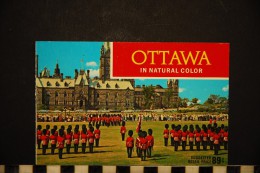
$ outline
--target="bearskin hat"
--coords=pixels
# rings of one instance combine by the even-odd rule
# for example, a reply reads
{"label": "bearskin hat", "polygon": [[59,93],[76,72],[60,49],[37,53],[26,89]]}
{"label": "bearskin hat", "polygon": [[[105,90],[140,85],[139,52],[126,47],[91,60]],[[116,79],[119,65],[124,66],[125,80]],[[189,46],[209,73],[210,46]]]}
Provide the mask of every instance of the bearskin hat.
{"label": "bearskin hat", "polygon": [[61,129],[64,131],[65,130],[65,126],[63,125],[61,125]]}
{"label": "bearskin hat", "polygon": [[55,126],[54,124],[53,129],[57,130],[58,128],[56,124]]}
{"label": "bearskin hat", "polygon": [[152,135],[153,132],[152,129],[148,129],[148,134],[151,135]]}
{"label": "bearskin hat", "polygon": [[142,130],[139,130],[138,135],[140,138],[142,135]]}
{"label": "bearskin hat", "polygon": [[76,129],[79,129],[79,125],[77,123],[75,126]]}
{"label": "bearskin hat", "polygon": [[147,135],[147,132],[146,131],[142,131],[142,136],[144,139]]}
{"label": "bearskin hat", "polygon": [[122,126],[125,126],[125,121],[122,121]]}
{"label": "bearskin hat", "polygon": [[93,126],[92,126],[88,129],[92,132],[94,131],[94,130]]}
{"label": "bearskin hat", "polygon": [[51,130],[51,134],[54,135],[56,130],[54,128],[52,129]]}
{"label": "bearskin hat", "polygon": [[96,124],[96,129],[99,129],[100,125],[98,124]]}
{"label": "bearskin hat", "polygon": [[129,136],[132,136],[133,134],[133,130],[129,130],[128,133]]}
{"label": "bearskin hat", "polygon": [[168,129],[169,128],[169,124],[165,124],[165,128]]}
{"label": "bearskin hat", "polygon": [[69,128],[67,128],[67,133],[70,133],[71,131],[71,129]]}
{"label": "bearskin hat", "polygon": [[86,125],[84,123],[82,126],[82,129],[86,129]]}
{"label": "bearskin hat", "polygon": [[41,130],[42,128],[41,124],[40,126],[39,124],[37,127],[38,130]]}
{"label": "bearskin hat", "polygon": [[175,129],[175,124],[172,124],[171,127],[173,129]]}
{"label": "bearskin hat", "polygon": [[46,126],[46,129],[50,129],[50,125],[48,123]]}
{"label": "bearskin hat", "polygon": [[63,129],[59,129],[59,136],[63,136],[64,134],[64,130]]}
{"label": "bearskin hat", "polygon": [[47,131],[46,129],[43,129],[42,133],[44,134],[42,135],[46,135]]}

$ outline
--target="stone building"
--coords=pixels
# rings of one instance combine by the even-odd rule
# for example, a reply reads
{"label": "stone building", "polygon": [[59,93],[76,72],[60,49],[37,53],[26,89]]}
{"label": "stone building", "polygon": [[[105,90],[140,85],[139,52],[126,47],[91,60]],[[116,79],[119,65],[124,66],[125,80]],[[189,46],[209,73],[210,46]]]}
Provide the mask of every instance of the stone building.
{"label": "stone building", "polygon": [[[110,49],[109,42],[105,42],[101,48],[100,55],[100,60],[99,77],[95,78],[90,78],[90,71],[80,70],[79,72],[76,68],[74,77],[72,78],[68,76],[64,77],[57,63],[52,77],[50,71],[45,67],[38,76],[38,57],[36,54],[36,104],[37,110],[43,109],[58,110],[76,110],[80,109],[85,110],[109,110],[118,111],[125,110],[144,109],[145,103],[143,88],[146,86],[135,86],[135,79],[126,79],[120,80],[110,79]],[[175,107],[178,100],[178,80],[168,80],[167,87],[166,89],[158,85],[153,86],[155,94],[153,98],[152,97],[153,103],[151,109],[166,108],[170,108]]]}

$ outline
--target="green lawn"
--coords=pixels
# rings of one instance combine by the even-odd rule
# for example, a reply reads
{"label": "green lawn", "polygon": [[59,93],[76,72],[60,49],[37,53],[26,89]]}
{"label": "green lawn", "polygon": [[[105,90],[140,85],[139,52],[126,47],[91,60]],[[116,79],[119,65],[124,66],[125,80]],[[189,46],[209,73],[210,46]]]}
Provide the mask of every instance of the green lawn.
{"label": "green lawn", "polygon": [[[192,124],[202,126],[200,125],[209,123],[205,121],[166,121],[148,121],[146,122],[142,122],[142,129],[147,131],[148,127],[153,129],[153,135],[155,139],[155,144],[152,153],[152,158],[147,158],[146,161],[141,161],[141,159],[137,157],[136,152],[133,152],[133,158],[127,158],[125,143],[126,142],[121,140],[120,130],[120,126],[109,126],[111,127],[101,126],[100,128],[101,132],[100,147],[96,148],[94,146],[94,153],[89,153],[87,147],[87,153],[83,154],[81,152],[81,148],[79,148],[79,154],[73,154],[73,148],[71,148],[71,154],[66,154],[64,147],[63,154],[63,159],[58,159],[58,150],[55,151],[55,155],[50,155],[50,149],[47,150],[47,155],[42,155],[42,150],[36,148],[36,163],[39,165],[47,165],[51,164],[58,165],[113,165],[121,166],[128,165],[157,166],[167,166],[165,165],[172,166],[199,165],[227,165],[228,155],[228,150],[223,150],[223,146],[221,146],[221,150],[219,151],[219,155],[215,156],[213,150],[203,151],[201,145],[201,151],[189,151],[189,146],[187,146],[186,151],[181,151],[181,145],[178,151],[174,151],[173,146],[170,146],[170,139],[169,142],[169,146],[165,147],[163,143],[164,142],[162,134],[166,123],[170,124],[182,124],[180,125],[188,124],[186,125]],[[52,127],[55,125],[57,125],[59,129],[61,125],[67,126],[72,125],[74,129],[76,124],[79,124],[81,130],[81,125],[85,122],[72,122],[68,123],[64,122],[58,122],[52,123],[48,122],[38,122],[37,125],[41,124],[44,128],[47,123]],[[138,137],[135,130],[137,122],[131,122],[127,121],[126,126],[127,130],[134,130],[134,138]],[[227,120],[222,122],[218,122],[219,126],[221,124],[227,125],[228,124]],[[200,157],[199,159],[192,159],[196,156]],[[201,157],[206,155],[208,157]],[[87,125],[89,123],[84,123]]]}

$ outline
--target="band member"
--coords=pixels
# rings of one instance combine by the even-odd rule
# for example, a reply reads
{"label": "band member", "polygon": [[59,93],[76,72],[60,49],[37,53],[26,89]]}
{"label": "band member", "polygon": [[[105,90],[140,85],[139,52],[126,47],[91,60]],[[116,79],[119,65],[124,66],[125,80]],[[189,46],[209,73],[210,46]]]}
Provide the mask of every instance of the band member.
{"label": "band member", "polygon": [[192,126],[189,127],[189,132],[188,136],[189,138],[189,142],[190,150],[193,151],[194,139],[194,127]]}
{"label": "band member", "polygon": [[125,122],[124,120],[122,123],[122,125],[120,129],[121,137],[122,137],[122,141],[124,141],[126,131]]}
{"label": "band member", "polygon": [[93,153],[94,141],[94,137],[95,139],[94,134],[94,128],[91,126],[89,129],[87,136],[89,144],[89,149],[90,153]]}
{"label": "band member", "polygon": [[153,133],[152,129],[148,129],[148,135],[146,137],[148,145],[147,152],[147,157],[150,158],[151,158],[152,149],[154,144],[154,138],[152,134]]}
{"label": "band member", "polygon": [[73,132],[72,132],[70,127],[68,127],[67,130],[67,132],[65,136],[66,149],[66,153],[69,154],[70,154],[71,143],[72,141],[73,136]]}
{"label": "band member", "polygon": [[164,146],[168,146],[168,145],[169,131],[169,129],[168,131],[169,125],[167,124],[165,124],[165,128],[163,132],[164,142]]}
{"label": "band member", "polygon": [[85,127],[82,131],[81,136],[82,151],[82,153],[85,153],[86,151],[87,135],[87,130]]}
{"label": "band member", "polygon": [[172,130],[171,128],[170,133],[171,138],[170,136],[171,142],[171,146],[174,146],[174,136],[173,135],[175,131],[175,124],[172,124],[171,126]]}
{"label": "band member", "polygon": [[215,133],[213,137],[213,141],[214,145],[213,143],[214,151],[214,155],[217,155],[220,148],[220,142],[219,144],[220,140],[219,142],[220,138],[220,128],[217,128]]}
{"label": "band member", "polygon": [[183,125],[183,129],[181,133],[182,148],[183,152],[184,151],[186,150],[187,140],[188,133],[187,128],[188,128],[186,124],[184,127]]}
{"label": "band member", "polygon": [[135,142],[137,156],[140,157],[141,155],[140,146],[140,142],[142,135],[142,130],[139,130],[138,135],[138,137],[136,139],[136,144]]}
{"label": "band member", "polygon": [[63,129],[59,129],[59,136],[57,138],[58,147],[59,151],[59,159],[62,159],[62,153],[63,151],[65,138],[64,137],[64,130]]}
{"label": "band member", "polygon": [[146,159],[146,153],[148,145],[148,142],[146,138],[147,134],[147,132],[146,131],[142,131],[140,141],[139,145],[140,143],[140,152],[141,150],[140,158],[141,156],[141,161],[145,161]]}
{"label": "band member", "polygon": [[74,147],[74,153],[78,153],[78,147],[79,143],[80,133],[77,127],[77,125],[74,129],[73,139]]}
{"label": "band member", "polygon": [[101,132],[99,128],[100,128],[100,124],[96,124],[96,128],[94,132],[95,140],[95,146],[98,147],[99,147],[99,143]]}
{"label": "band member", "polygon": [[37,127],[37,141],[38,149],[42,148],[41,147],[41,139],[42,131],[42,127],[43,126],[39,125]]}
{"label": "band member", "polygon": [[224,150],[227,150],[228,148],[228,127],[226,126],[224,127],[223,140],[224,146]]}
{"label": "band member", "polygon": [[200,131],[201,133],[201,131],[200,127],[197,127],[195,134],[195,144],[197,148],[197,151],[200,151],[201,135]]}
{"label": "band member", "polygon": [[128,131],[128,136],[126,140],[127,154],[129,159],[130,158],[132,157],[132,152],[134,145],[134,138],[132,137],[133,133],[133,131],[131,130]]}
{"label": "band member", "polygon": [[51,134],[49,138],[50,139],[51,147],[51,154],[53,155],[55,152],[57,140],[57,137],[55,133],[57,131],[55,129],[51,129]]}
{"label": "band member", "polygon": [[175,129],[173,134],[174,142],[174,151],[178,151],[178,149],[180,138],[180,134],[178,132],[178,126],[175,126]]}
{"label": "band member", "polygon": [[201,131],[202,135],[202,142],[203,150],[207,150],[208,138],[208,130],[206,126],[204,126],[203,129],[202,133]]}
{"label": "band member", "polygon": [[42,154],[45,155],[46,154],[46,150],[48,145],[48,136],[45,134],[47,134],[47,130],[45,129],[43,129],[41,137],[42,149]]}

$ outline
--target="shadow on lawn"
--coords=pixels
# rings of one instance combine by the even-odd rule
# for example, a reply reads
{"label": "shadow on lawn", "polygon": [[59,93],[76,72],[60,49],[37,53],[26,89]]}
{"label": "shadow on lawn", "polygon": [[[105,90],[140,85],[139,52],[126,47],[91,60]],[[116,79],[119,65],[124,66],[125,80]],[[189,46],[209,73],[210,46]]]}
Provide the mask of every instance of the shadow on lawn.
{"label": "shadow on lawn", "polygon": [[170,155],[167,154],[157,154],[153,155],[150,159],[149,157],[149,160],[161,160],[166,159],[166,157]]}

